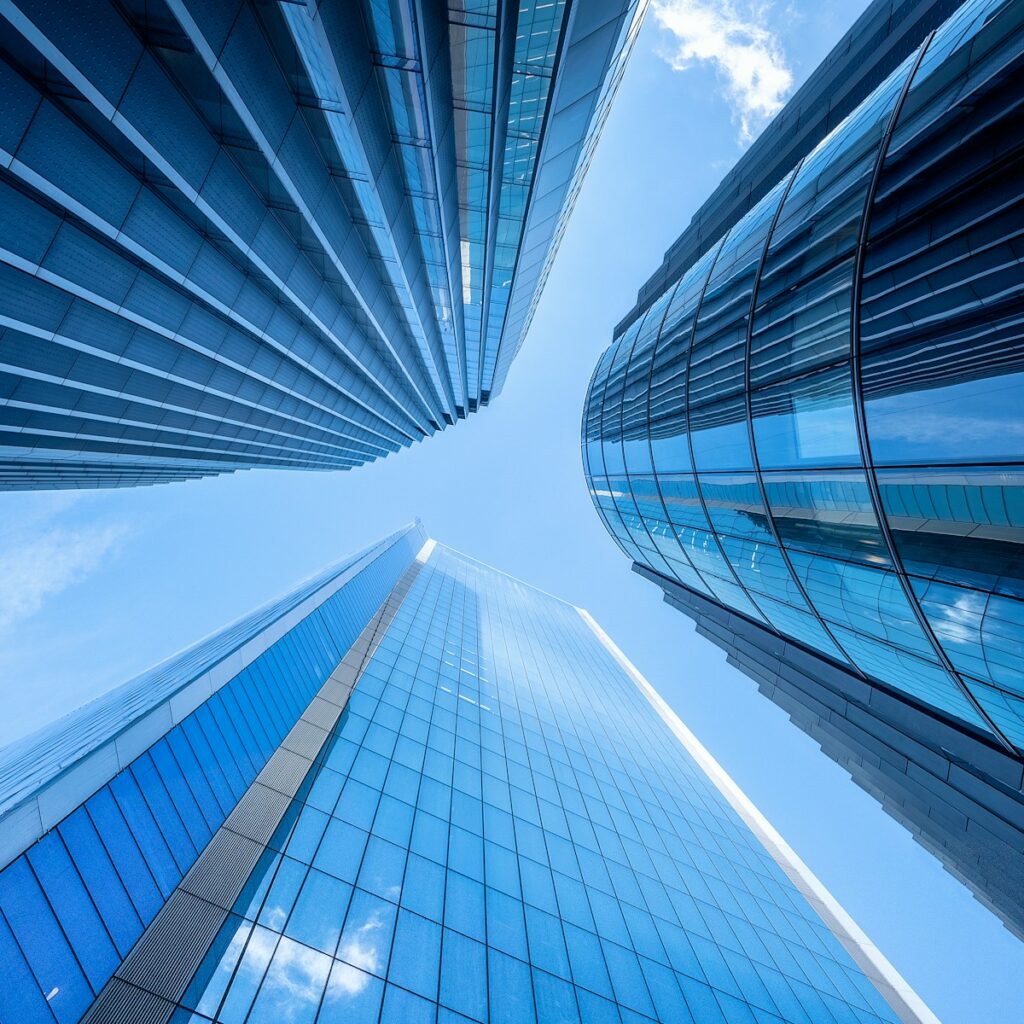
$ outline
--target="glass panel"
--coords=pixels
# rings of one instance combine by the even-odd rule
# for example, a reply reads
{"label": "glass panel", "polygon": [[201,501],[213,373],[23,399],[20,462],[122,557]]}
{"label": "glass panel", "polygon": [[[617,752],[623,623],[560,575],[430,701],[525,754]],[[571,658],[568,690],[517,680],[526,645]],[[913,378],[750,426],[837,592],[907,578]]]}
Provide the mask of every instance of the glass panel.
{"label": "glass panel", "polygon": [[692,468],[687,440],[687,364],[694,317],[701,294],[713,262],[716,249],[707,253],[683,276],[675,290],[662,327],[655,354],[649,406],[651,444],[656,472],[687,472]]}
{"label": "glass panel", "polygon": [[671,295],[670,291],[665,293],[653,304],[643,320],[643,324],[634,344],[630,357],[624,385],[621,428],[626,465],[630,472],[651,473],[651,457],[648,436],[648,408],[654,349]]}
{"label": "glass panel", "polygon": [[760,464],[764,469],[824,466],[860,467],[860,453],[853,410],[849,366],[843,366],[755,392],[752,397],[755,440]]}
{"label": "glass panel", "polygon": [[882,502],[897,546],[908,573],[1024,599],[1024,467],[979,467],[883,469],[877,473]]}
{"label": "glass panel", "polygon": [[795,551],[791,555],[792,562],[818,614],[829,621],[879,639],[933,661],[935,651],[917,619],[898,578],[893,573]]}
{"label": "glass panel", "polygon": [[808,611],[798,609],[788,604],[773,600],[762,595],[757,595],[757,602],[768,622],[783,635],[788,636],[814,650],[822,653],[841,663],[847,663],[847,658],[832,640],[817,618]]}
{"label": "glass panel", "polygon": [[984,684],[978,681],[968,680],[968,684],[972,693],[1003,735],[1020,749],[1024,751],[1024,701],[1012,695]]}
{"label": "glass panel", "polygon": [[731,474],[715,473],[701,475],[701,488],[703,497],[716,532],[758,540],[772,541],[772,534],[769,528],[756,476],[752,474]]}
{"label": "glass panel", "polygon": [[955,349],[937,349],[930,344],[912,345],[896,353],[890,351],[863,359],[865,409],[873,457],[878,465],[934,464],[963,462],[1019,461],[1024,447],[1024,424],[1019,413],[1024,403],[1024,344],[1014,356],[1015,365],[1007,365],[1004,358],[982,350],[972,339],[964,339],[964,358],[961,362]]}
{"label": "glass panel", "polygon": [[850,349],[851,309],[855,250],[859,239],[868,188],[873,177],[879,146],[894,106],[917,55],[912,55],[803,160],[783,205],[771,242],[760,284],[752,335],[751,378],[755,386],[805,372],[810,368],[848,358]]}
{"label": "glass panel", "polygon": [[833,633],[853,661],[867,674],[925,703],[937,708],[986,732],[988,728],[948,673],[934,661],[927,661],[895,648],[881,641],[863,636],[838,626],[833,626]]}
{"label": "glass panel", "polygon": [[788,550],[799,548],[810,552],[883,566],[889,563],[888,551],[879,529],[865,475],[859,471],[842,471],[782,472],[764,472],[762,477],[777,531]]}
{"label": "glass panel", "polygon": [[693,476],[669,476],[665,475],[658,478],[664,502],[671,522],[679,526],[687,526],[707,530],[709,525],[696,489],[696,483]]}
{"label": "glass panel", "polygon": [[770,543],[723,536],[720,540],[725,553],[742,584],[749,589],[776,598],[806,611],[806,604],[778,547]]}
{"label": "glass panel", "polygon": [[284,1019],[297,1024],[312,1024],[316,1016],[332,964],[331,958],[283,936],[279,941],[246,1024],[279,1024]]}
{"label": "glass panel", "polygon": [[[393,878],[382,850],[394,845],[402,855],[401,906],[356,887],[345,911],[349,888],[342,879],[273,854],[258,867],[240,902],[248,913],[266,913],[267,928],[234,918],[215,943],[185,1004],[229,1024],[291,1020],[339,1022],[519,1024],[531,1020],[620,1024],[644,1014],[668,1024],[693,1007],[713,1006],[682,979],[694,974],[728,987],[737,1007],[760,975],[750,958],[765,958],[786,970],[808,957],[807,935],[813,936],[815,970],[786,1007],[793,1020],[811,1017],[823,992],[851,991],[856,1007],[887,1024],[897,1024],[880,999],[853,987],[860,973],[800,895],[574,607],[439,546],[418,574],[367,665],[299,805],[324,792],[315,773],[338,772],[345,781],[313,860],[333,863],[323,844],[354,845],[363,858],[357,877],[386,893]],[[716,598],[748,615],[761,615],[738,585],[712,576]],[[756,913],[772,946],[729,924]],[[758,907],[786,907],[785,921],[758,912]]]}
{"label": "glass panel", "polygon": [[688,400],[691,412],[698,406],[717,401],[744,390],[748,325],[752,293],[768,235],[787,183],[785,178],[754,206],[730,231],[720,249],[699,310],[690,362]]}
{"label": "glass panel", "polygon": [[766,622],[765,617],[746,592],[738,585],[730,580],[726,580],[721,577],[702,573],[703,578],[707,586],[718,600],[729,608],[739,612],[761,623]]}
{"label": "glass panel", "polygon": [[925,581],[912,578],[912,584],[933,631],[953,665],[960,672],[1024,696],[1024,602],[934,581]]}
{"label": "glass panel", "polygon": [[750,445],[746,403],[742,395],[713,405],[690,410],[693,456],[698,472],[753,469],[753,463]]}
{"label": "glass panel", "polygon": [[602,449],[607,473],[612,476],[626,472],[621,442],[622,436],[622,407],[625,390],[626,373],[632,348],[643,323],[642,319],[634,322],[613,345],[613,354],[608,379],[604,393],[601,426]]}

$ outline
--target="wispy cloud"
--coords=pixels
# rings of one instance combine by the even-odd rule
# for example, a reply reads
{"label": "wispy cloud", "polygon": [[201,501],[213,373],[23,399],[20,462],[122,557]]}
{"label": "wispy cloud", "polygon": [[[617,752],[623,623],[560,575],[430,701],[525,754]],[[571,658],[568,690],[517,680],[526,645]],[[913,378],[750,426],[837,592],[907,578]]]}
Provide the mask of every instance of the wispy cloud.
{"label": "wispy cloud", "polygon": [[67,527],[50,523],[38,523],[32,528],[11,534],[0,550],[0,630],[8,629],[38,612],[45,602],[83,580],[100,567],[106,558],[114,553],[127,532],[122,525]]}
{"label": "wispy cloud", "polygon": [[674,70],[684,71],[699,63],[711,63],[723,81],[725,93],[739,126],[740,141],[745,144],[750,142],[784,103],[793,85],[793,75],[779,40],[766,23],[770,4],[749,0],[738,4],[732,0],[654,0],[653,9],[656,21],[674,37],[662,55]]}

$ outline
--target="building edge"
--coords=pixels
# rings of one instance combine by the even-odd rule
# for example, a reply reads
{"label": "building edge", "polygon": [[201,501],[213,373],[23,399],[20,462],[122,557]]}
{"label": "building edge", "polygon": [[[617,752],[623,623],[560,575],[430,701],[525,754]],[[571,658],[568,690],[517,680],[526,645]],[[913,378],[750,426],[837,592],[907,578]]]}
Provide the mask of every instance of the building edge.
{"label": "building edge", "polygon": [[857,965],[871,981],[904,1024],[940,1024],[938,1019],[909,984],[838,902],[654,688],[589,613],[584,608],[577,608],[578,613],[613,658],[628,675],[679,741],[758,839],[798,890],[811,905]]}
{"label": "building edge", "polygon": [[[418,519],[291,589],[287,593],[210,634],[147,671],[32,734],[0,750],[0,870],[7,866],[127,767],[260,657],[267,650],[403,539],[412,536],[418,558],[433,547]],[[252,634],[243,634],[231,648],[201,661],[156,703],[140,706],[113,727],[89,735],[69,751],[58,743],[64,734],[73,733],[85,717],[107,703],[132,695],[154,672],[174,665],[280,605],[282,610]],[[19,785],[19,769],[27,763],[36,765],[36,776],[26,785]],[[313,592],[293,600],[318,581]]]}
{"label": "building edge", "polygon": [[745,675],[863,789],[899,823],[1020,940],[1024,940],[1024,783],[1021,764],[971,728],[879,684],[867,685],[843,667],[810,650],[635,563],[632,570],[662,588],[665,602],[695,622],[698,633],[724,651],[728,663]]}

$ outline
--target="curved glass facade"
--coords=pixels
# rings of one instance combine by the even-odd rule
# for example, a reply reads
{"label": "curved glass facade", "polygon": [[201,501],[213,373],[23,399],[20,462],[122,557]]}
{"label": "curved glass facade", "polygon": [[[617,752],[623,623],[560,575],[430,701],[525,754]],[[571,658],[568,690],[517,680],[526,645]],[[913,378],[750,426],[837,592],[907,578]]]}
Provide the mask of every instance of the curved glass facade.
{"label": "curved glass facade", "polygon": [[583,428],[584,467],[595,503],[609,531],[630,559],[837,662],[856,675],[884,684],[973,727],[1008,748],[1024,748],[1024,315],[1024,17],[1022,5],[1004,0],[971,0],[934,33],[756,206],[617,337],[600,361],[588,391]]}

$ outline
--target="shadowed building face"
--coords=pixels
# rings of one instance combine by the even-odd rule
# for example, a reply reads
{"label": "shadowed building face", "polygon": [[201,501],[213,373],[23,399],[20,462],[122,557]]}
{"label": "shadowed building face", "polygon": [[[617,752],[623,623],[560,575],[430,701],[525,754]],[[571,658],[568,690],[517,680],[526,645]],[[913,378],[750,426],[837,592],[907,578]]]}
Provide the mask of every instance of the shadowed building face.
{"label": "shadowed building face", "polygon": [[498,394],[525,332],[640,24],[643,0],[600,0],[446,5],[415,0],[333,0],[315,5],[187,0],[59,5],[23,0],[1,14],[0,85],[5,107],[0,143],[0,488],[112,486],[174,480],[251,467],[345,469],[381,457],[462,419]]}

